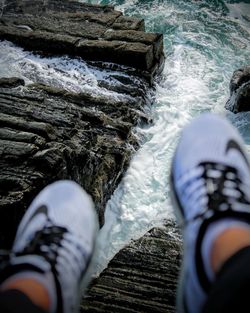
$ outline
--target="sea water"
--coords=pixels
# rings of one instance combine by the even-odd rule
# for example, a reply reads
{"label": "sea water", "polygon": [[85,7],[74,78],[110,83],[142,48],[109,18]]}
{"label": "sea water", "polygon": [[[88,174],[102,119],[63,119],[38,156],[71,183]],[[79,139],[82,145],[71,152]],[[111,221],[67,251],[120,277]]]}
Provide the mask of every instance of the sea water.
{"label": "sea water", "polygon": [[154,226],[161,226],[165,219],[174,218],[173,209],[170,202],[168,181],[171,159],[182,128],[196,116],[203,112],[210,111],[226,116],[237,127],[244,138],[249,152],[250,138],[250,113],[240,113],[236,115],[225,110],[224,106],[229,97],[229,83],[234,70],[250,64],[250,1],[245,1],[177,0],[153,0],[149,1],[137,0],[125,0],[107,1],[103,0],[97,3],[104,4],[112,4],[125,14],[145,18],[146,31],[164,33],[164,52],[166,57],[164,70],[162,76],[156,84],[156,99],[152,106],[153,125],[149,127],[139,128],[135,130],[142,140],[141,147],[134,157],[122,182],[107,205],[105,216],[106,223],[101,231],[99,239],[100,248],[98,268],[100,271],[108,260],[132,239],[140,237],[148,230]]}
{"label": "sea water", "polygon": [[[233,71],[250,63],[250,1],[194,0],[164,0],[160,1],[152,0],[129,0],[99,1],[91,0],[90,3],[111,4],[125,14],[145,19],[146,31],[163,33],[164,39],[165,66],[162,75],[155,83],[156,96],[151,105],[153,124],[141,128],[136,127],[134,131],[140,142],[140,149],[134,156],[129,167],[115,193],[107,204],[105,216],[105,226],[101,229],[98,239],[98,251],[96,263],[96,273],[100,272],[114,255],[132,239],[138,238],[154,226],[161,226],[164,220],[174,218],[173,210],[169,198],[169,189],[168,180],[170,164],[182,128],[196,116],[205,111],[210,111],[227,116],[238,129],[243,137],[250,152],[250,113],[240,113],[236,115],[225,110],[224,106],[229,97],[229,84]],[[26,82],[40,82],[67,89],[74,92],[87,91],[109,95],[110,91],[98,86],[98,80],[112,79],[113,74],[89,66],[82,61],[65,57],[57,58],[41,58],[23,50],[8,42],[0,42],[0,70],[1,76],[16,76],[23,77]],[[112,96],[121,97],[113,92]]]}

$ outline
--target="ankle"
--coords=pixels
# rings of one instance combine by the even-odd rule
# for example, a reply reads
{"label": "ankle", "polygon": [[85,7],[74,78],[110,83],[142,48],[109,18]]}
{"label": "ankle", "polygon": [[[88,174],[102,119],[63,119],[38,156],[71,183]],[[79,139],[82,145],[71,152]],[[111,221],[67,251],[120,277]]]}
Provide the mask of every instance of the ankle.
{"label": "ankle", "polygon": [[214,241],[212,246],[211,253],[211,266],[214,272],[214,273],[218,273],[223,264],[232,256],[240,250],[245,247],[250,246],[250,228],[244,227],[232,227],[227,229],[220,233]]}
{"label": "ankle", "polygon": [[[205,272],[210,282],[214,281],[216,274],[227,259],[239,250],[245,246],[250,245],[250,237],[247,231],[250,231],[250,227],[248,223],[236,219],[230,218],[225,218],[217,220],[211,223],[206,230],[205,234],[202,241],[201,250],[203,263]],[[231,233],[232,229],[237,230],[241,230],[236,234]],[[236,239],[232,240],[236,235]],[[242,229],[245,232],[241,232]]]}
{"label": "ankle", "polygon": [[22,271],[14,273],[7,278],[1,283],[0,288],[0,292],[10,290],[17,290],[21,292],[27,296],[33,303],[41,308],[46,311],[52,313],[56,312],[57,304],[57,294],[56,287],[53,274],[49,272],[40,273],[35,271]]}
{"label": "ankle", "polygon": [[16,290],[20,291],[24,294],[36,305],[48,312],[50,311],[51,302],[48,291],[43,284],[42,284],[35,279],[31,278],[15,278],[11,279],[7,279],[9,280],[1,286],[0,290],[3,291],[12,290]]}

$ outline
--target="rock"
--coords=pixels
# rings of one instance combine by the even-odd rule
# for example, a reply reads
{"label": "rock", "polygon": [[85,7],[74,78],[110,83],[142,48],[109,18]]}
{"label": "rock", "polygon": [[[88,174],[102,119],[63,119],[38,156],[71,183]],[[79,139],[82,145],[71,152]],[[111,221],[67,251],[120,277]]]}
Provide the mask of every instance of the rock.
{"label": "rock", "polygon": [[[132,128],[140,122],[149,122],[150,118],[143,109],[149,101],[149,87],[153,77],[162,67],[164,58],[163,53],[162,34],[144,33],[144,20],[123,16],[121,12],[117,11],[111,6],[92,5],[75,1],[53,0],[22,1],[16,0],[6,0],[2,9],[0,21],[0,39],[7,39],[31,51],[50,56],[69,54],[89,60],[90,66],[99,66],[116,73],[111,80],[99,79],[97,84],[110,91],[114,91],[117,96],[94,95],[89,92],[74,93],[57,86],[49,85],[38,75],[31,75],[33,85],[24,86],[24,80],[17,77],[8,78],[0,77],[0,188],[0,208],[3,213],[1,220],[1,229],[8,225],[6,232],[2,232],[0,242],[3,246],[9,246],[13,239],[17,225],[30,202],[42,187],[55,180],[66,178],[75,180],[83,186],[94,198],[101,226],[104,222],[104,206],[119,182],[128,165],[131,156],[138,147],[137,139],[133,136]],[[118,74],[124,72],[130,75]]]}
{"label": "rock", "polygon": [[112,26],[113,29],[124,30],[132,30],[145,31],[145,25],[144,20],[133,17],[129,17],[121,15],[121,16],[118,17]]}
{"label": "rock", "polygon": [[175,313],[175,304],[177,281],[182,253],[182,242],[175,222],[171,221],[167,221],[161,228],[154,228],[138,240],[132,242],[118,253],[111,261],[106,269],[101,273],[100,277],[92,282],[88,292],[82,300],[81,312],[88,312],[95,313],[108,312],[139,313],[143,312],[156,313],[160,312],[171,313]]}
{"label": "rock", "polygon": [[153,76],[162,70],[164,58],[163,51],[163,34],[144,33],[144,21],[136,18],[123,16],[121,12],[115,10],[110,6],[102,6],[86,4],[73,1],[55,0],[51,1],[37,0],[35,4],[32,0],[21,1],[15,0],[6,0],[0,21],[0,39],[5,39],[13,42],[29,50],[35,51],[45,54],[78,56],[86,60],[111,62],[132,67],[140,71],[140,73],[151,80]]}
{"label": "rock", "polygon": [[[144,120],[143,104],[145,105],[144,89],[137,85],[138,91],[135,96],[134,82],[130,84],[126,83],[134,98],[127,94],[122,101],[101,95],[92,95],[88,93],[73,93],[46,85],[36,84],[23,86],[23,80],[15,78],[1,78],[0,83],[0,205],[2,217],[0,222],[1,232],[0,243],[4,246],[9,246],[13,239],[17,225],[26,209],[36,194],[45,186],[53,181],[60,179],[73,179],[81,185],[93,196],[98,213],[101,226],[104,221],[104,209],[107,201],[117,186],[125,170],[134,151],[138,146],[137,141],[131,132],[133,126],[137,124],[142,116]],[[123,89],[124,84],[120,83],[117,88]]]}
{"label": "rock", "polygon": [[11,78],[0,78],[0,87],[3,88],[8,88],[6,87],[14,88],[25,84],[23,79],[21,79],[17,77],[13,77]]}
{"label": "rock", "polygon": [[233,74],[232,78],[230,82],[230,97],[226,104],[226,109],[230,110],[235,113],[236,113],[244,111],[250,111],[250,66],[246,66],[246,67],[236,70]]}

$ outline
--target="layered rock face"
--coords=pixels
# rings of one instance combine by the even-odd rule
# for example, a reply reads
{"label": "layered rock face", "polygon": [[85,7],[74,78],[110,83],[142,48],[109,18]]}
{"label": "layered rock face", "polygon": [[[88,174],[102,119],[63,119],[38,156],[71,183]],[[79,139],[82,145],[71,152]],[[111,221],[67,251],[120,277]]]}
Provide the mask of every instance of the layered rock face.
{"label": "layered rock face", "polygon": [[1,222],[1,244],[11,241],[18,222],[30,202],[37,192],[49,183],[58,179],[73,179],[83,186],[93,197],[99,214],[100,222],[103,223],[104,209],[106,202],[116,187],[137,145],[136,139],[131,132],[133,125],[141,118],[140,110],[143,103],[142,99],[128,97],[128,99],[121,102],[103,97],[95,97],[88,94],[76,94],[44,85],[35,84],[24,86],[24,80],[12,78],[13,79],[0,79],[0,173],[0,180],[1,192],[0,196]]}
{"label": "layered rock face", "polygon": [[149,33],[145,33],[143,20],[131,17],[124,17],[121,12],[117,11],[111,6],[102,6],[79,3],[75,1],[53,0],[36,0],[35,2],[31,0],[19,1],[6,0],[3,4],[2,9],[2,14],[0,22],[0,39],[4,39],[9,40],[27,49],[45,54],[78,56],[86,60],[105,61],[130,66],[139,70],[152,77],[163,63],[163,43],[161,34]]}
{"label": "layered rock face", "polygon": [[[73,179],[83,186],[93,197],[98,213],[101,226],[104,221],[104,206],[119,182],[128,165],[131,156],[138,147],[137,141],[131,131],[140,121],[147,122],[149,117],[143,112],[149,98],[151,80],[163,65],[163,54],[162,35],[145,33],[143,20],[124,16],[110,6],[102,6],[79,3],[75,1],[54,0],[48,1],[17,1],[7,0],[3,2],[0,23],[0,40],[10,40],[25,48],[40,54],[50,56],[67,55],[91,60],[91,66],[100,66],[113,73],[112,80],[98,79],[98,86],[108,91],[114,91],[114,97],[103,94],[98,95],[87,92],[76,93],[37,81],[28,85],[20,78],[0,78],[0,187],[1,233],[0,244],[5,247],[10,246],[17,226],[25,210],[39,190],[54,180],[63,179]],[[116,62],[117,64],[103,62]]]}
{"label": "layered rock face", "polygon": [[140,239],[132,242],[115,256],[109,264],[108,268],[103,271],[98,279],[94,280],[91,285],[88,292],[83,299],[81,308],[81,312],[96,312],[149,313],[172,313],[176,312],[175,306],[176,300],[177,276],[179,271],[182,253],[182,242],[175,222],[171,221],[167,221],[161,228],[154,228]]}
{"label": "layered rock face", "polygon": [[230,84],[230,99],[227,101],[226,106],[227,109],[232,111],[232,112],[236,113],[244,111],[250,111],[250,66],[246,66],[246,67],[236,70],[233,74]]}

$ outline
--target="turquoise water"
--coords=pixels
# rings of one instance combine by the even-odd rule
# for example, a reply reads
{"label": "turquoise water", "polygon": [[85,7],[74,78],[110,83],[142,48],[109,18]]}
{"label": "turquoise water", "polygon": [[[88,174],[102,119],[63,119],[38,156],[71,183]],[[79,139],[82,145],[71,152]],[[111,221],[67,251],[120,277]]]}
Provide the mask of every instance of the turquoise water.
{"label": "turquoise water", "polygon": [[100,271],[112,256],[121,248],[133,238],[138,238],[153,226],[162,224],[163,219],[174,218],[168,194],[168,177],[171,158],[181,130],[192,118],[205,111],[212,111],[227,116],[240,131],[246,141],[247,147],[250,142],[250,114],[242,113],[235,115],[223,108],[229,96],[229,82],[234,70],[250,63],[250,2],[220,1],[187,1],[180,0],[172,1],[166,0],[158,1],[154,0],[148,1],[131,0],[127,1],[104,1],[90,1],[91,3],[112,4],[127,15],[137,16],[145,19],[146,31],[153,32],[159,32],[164,34],[164,48],[166,59],[163,74],[156,84],[156,99],[152,106],[153,126],[135,130],[142,142],[141,148],[135,156],[121,184],[108,204],[106,211],[106,223],[99,237],[100,250],[97,267]]}

